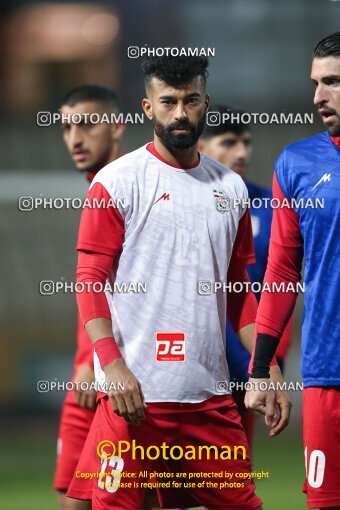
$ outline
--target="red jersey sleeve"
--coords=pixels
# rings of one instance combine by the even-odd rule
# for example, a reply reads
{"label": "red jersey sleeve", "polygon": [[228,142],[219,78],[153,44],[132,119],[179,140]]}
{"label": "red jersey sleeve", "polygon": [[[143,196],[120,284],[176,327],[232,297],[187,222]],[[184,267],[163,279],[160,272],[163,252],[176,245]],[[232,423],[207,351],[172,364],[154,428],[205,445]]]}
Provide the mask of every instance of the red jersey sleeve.
{"label": "red jersey sleeve", "polygon": [[[267,267],[264,279],[264,284],[268,283],[268,288],[271,288],[273,283],[280,284],[296,283],[300,280],[303,255],[303,242],[299,225],[298,215],[293,208],[283,207],[274,208],[271,230],[271,234]],[[269,292],[265,290],[262,293],[256,319],[256,338],[249,366],[249,373],[257,377],[261,376],[266,377],[271,362],[279,344],[279,340],[293,312],[297,297],[297,292],[293,291],[285,292]],[[276,174],[274,174],[273,183],[273,197],[282,201],[286,198],[281,189],[277,180]]]}
{"label": "red jersey sleeve", "polygon": [[276,355],[277,359],[283,361],[286,357],[288,353],[291,344],[293,331],[294,327],[294,319],[292,314],[284,330],[282,335],[278,346],[276,351]]}
{"label": "red jersey sleeve", "polygon": [[[77,294],[78,309],[83,324],[94,318],[112,318],[105,294],[104,287],[113,265],[115,258],[121,251],[124,237],[124,221],[118,209],[111,205],[111,198],[108,192],[100,183],[96,183],[90,190],[87,197],[90,207],[84,208],[81,218],[77,247],[78,254],[77,275],[76,273],[77,282],[84,282],[84,291]],[[93,292],[92,285],[99,282],[103,288],[101,292]]]}
{"label": "red jersey sleeve", "polygon": [[[232,254],[228,269],[227,282],[231,284],[235,282],[251,282],[246,271],[246,266],[255,263],[255,257],[251,221],[249,210],[247,209],[240,222],[233,248]],[[247,291],[246,285],[243,285],[242,292],[230,292],[228,296],[227,317],[235,333],[247,325],[255,322],[257,307],[257,302],[255,296],[251,291]]]}
{"label": "red jersey sleeve", "polygon": [[84,328],[78,312],[77,331],[77,349],[75,359],[75,367],[77,368],[79,365],[86,364],[90,366],[93,370],[93,345],[91,341],[88,337],[84,329]]}
{"label": "red jersey sleeve", "polygon": [[112,205],[112,200],[109,193],[101,183],[95,183],[93,187],[89,190],[87,197],[87,203],[92,205],[88,207],[84,207],[81,217],[78,238],[77,251],[89,251],[95,253],[99,253],[110,256],[114,256],[118,254],[121,249],[124,236],[124,221],[118,209]]}
{"label": "red jersey sleeve", "polygon": [[[267,268],[265,274],[264,281],[270,288],[274,282],[278,285],[281,283],[299,283],[301,276],[301,271],[303,255],[303,242],[300,230],[298,216],[293,208],[285,207],[274,208],[273,216]],[[261,295],[259,307],[256,320],[257,328],[257,332],[272,335],[278,338],[281,337],[282,333],[290,318],[294,309],[298,293],[294,291],[284,292],[269,292],[264,290]],[[273,184],[273,197],[281,200],[287,200],[281,189],[274,173]]]}
{"label": "red jersey sleeve", "polygon": [[235,241],[233,247],[232,255],[230,265],[233,265],[233,263],[238,261],[240,263],[242,260],[242,265],[245,266],[254,264],[256,260],[255,255],[253,237],[252,231],[251,220],[249,209],[247,209],[239,223],[238,229]]}

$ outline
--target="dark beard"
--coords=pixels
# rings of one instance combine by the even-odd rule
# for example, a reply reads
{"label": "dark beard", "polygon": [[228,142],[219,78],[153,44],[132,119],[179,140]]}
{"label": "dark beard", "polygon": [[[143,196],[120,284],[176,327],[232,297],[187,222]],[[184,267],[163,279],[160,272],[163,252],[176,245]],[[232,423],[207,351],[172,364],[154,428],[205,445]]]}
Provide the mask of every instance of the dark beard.
{"label": "dark beard", "polygon": [[327,129],[330,136],[335,137],[340,137],[340,119],[337,117],[338,120],[332,125],[328,126]]}
{"label": "dark beard", "polygon": [[327,107],[327,105],[321,104],[320,103],[319,107],[327,111],[331,114],[336,116],[336,121],[332,124],[328,126],[326,124],[325,126],[330,136],[336,137],[340,137],[340,118],[338,113],[335,109]]}
{"label": "dark beard", "polygon": [[[187,149],[195,145],[205,126],[206,114],[204,114],[196,126],[188,121],[178,121],[173,123],[166,127],[154,115],[152,120],[155,133],[162,141],[165,146],[174,149]],[[191,130],[188,134],[174,134],[173,130],[182,128]]]}

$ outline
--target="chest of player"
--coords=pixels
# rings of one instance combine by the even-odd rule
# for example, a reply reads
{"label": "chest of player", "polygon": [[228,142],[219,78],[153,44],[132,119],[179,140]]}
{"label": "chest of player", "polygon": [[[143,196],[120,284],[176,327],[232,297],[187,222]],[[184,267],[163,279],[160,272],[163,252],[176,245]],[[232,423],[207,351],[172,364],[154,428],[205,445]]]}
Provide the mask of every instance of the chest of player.
{"label": "chest of player", "polygon": [[131,209],[132,213],[125,226],[126,230],[126,240],[132,239],[134,243],[142,239],[148,246],[166,243],[170,249],[181,247],[181,252],[190,253],[192,258],[199,251],[209,246],[209,251],[214,250],[226,249],[226,242],[231,246],[235,239],[241,214],[241,208],[236,191],[231,183],[226,185],[218,179],[214,180],[204,172],[202,168],[186,171],[169,168],[161,168],[160,170],[154,169],[146,174],[135,190],[132,200]]}
{"label": "chest of player", "polygon": [[320,162],[315,161],[313,165],[305,168],[301,168],[295,179],[294,187],[293,206],[299,217],[300,228],[304,240],[305,252],[306,258],[320,246],[328,247],[339,252],[340,222],[340,154],[339,157]]}

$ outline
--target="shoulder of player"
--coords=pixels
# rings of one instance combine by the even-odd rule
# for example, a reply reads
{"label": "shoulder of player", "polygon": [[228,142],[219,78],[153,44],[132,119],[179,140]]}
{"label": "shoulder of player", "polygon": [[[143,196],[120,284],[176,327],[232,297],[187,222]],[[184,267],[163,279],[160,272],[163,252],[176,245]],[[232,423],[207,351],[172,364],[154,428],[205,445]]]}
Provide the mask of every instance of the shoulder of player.
{"label": "shoulder of player", "polygon": [[315,150],[316,146],[325,146],[330,144],[329,136],[326,130],[325,131],[312,136],[298,141],[288,145],[282,151],[277,161],[281,162],[285,161],[288,162],[306,158],[306,157],[310,160],[312,154],[316,152]]}
{"label": "shoulder of player", "polygon": [[299,180],[303,174],[310,166],[314,166],[320,157],[320,153],[324,158],[324,152],[329,148],[330,140],[327,131],[326,131],[291,144],[284,148],[275,164],[275,171],[278,182],[284,194],[288,197],[292,198],[298,184]]}
{"label": "shoulder of player", "polygon": [[223,182],[227,183],[231,183],[236,189],[241,191],[246,190],[245,184],[242,178],[235,172],[221,163],[208,156],[201,154],[202,161],[202,165],[211,173],[215,174],[216,178]]}
{"label": "shoulder of player", "polygon": [[98,172],[92,182],[92,186],[98,182],[104,185],[111,184],[118,182],[131,181],[135,178],[137,173],[141,166],[143,159],[148,157],[148,154],[144,146],[136,150],[126,154],[109,163]]}

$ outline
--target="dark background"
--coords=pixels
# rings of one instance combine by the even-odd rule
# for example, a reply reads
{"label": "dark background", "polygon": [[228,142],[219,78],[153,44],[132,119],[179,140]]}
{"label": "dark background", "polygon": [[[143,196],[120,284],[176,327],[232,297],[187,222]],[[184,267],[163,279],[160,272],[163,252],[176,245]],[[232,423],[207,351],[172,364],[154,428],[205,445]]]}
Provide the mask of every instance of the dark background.
{"label": "dark background", "polygon": [[[74,169],[63,144],[59,126],[39,127],[36,123],[37,111],[58,111],[60,100],[70,88],[83,83],[101,83],[115,88],[121,97],[124,112],[141,113],[143,83],[139,59],[127,59],[127,47],[132,46],[153,46],[214,47],[217,55],[210,60],[208,89],[212,102],[222,102],[250,112],[314,113],[313,90],[309,77],[312,48],[322,37],[339,29],[340,2],[327,0],[171,0],[122,0],[106,2],[7,2],[0,5],[0,94],[0,176],[1,290],[0,294],[1,372],[0,401],[2,414],[1,433],[4,499],[0,499],[0,508],[17,510],[48,510],[56,507],[49,487],[54,466],[54,449],[62,392],[38,393],[36,386],[38,380],[69,381],[76,338],[76,307],[73,295],[40,296],[39,289],[40,280],[73,280],[76,260],[75,245],[80,211],[73,210],[41,210],[22,212],[18,210],[18,198],[23,195],[37,197],[84,197],[88,184]],[[259,442],[257,458],[263,460],[273,448],[272,469],[280,464],[273,461],[280,450],[287,453],[285,474],[273,479],[274,489],[263,483],[273,510],[279,510],[284,497],[290,495],[289,504],[291,509],[305,508],[304,500],[299,494],[303,473],[303,454],[300,442],[301,414],[301,395],[295,392],[291,397],[295,403],[291,428],[282,439]],[[283,146],[324,129],[315,112],[314,125],[253,125],[254,151],[249,177],[258,183],[270,186],[274,162]],[[301,312],[301,300],[297,308],[294,341],[287,363],[287,379],[300,381],[299,348]],[[149,141],[152,135],[151,125],[128,126],[124,142],[124,151],[130,151]],[[25,462],[20,465],[30,498],[22,500],[15,490],[18,458]],[[264,435],[264,427],[259,424],[259,438]],[[295,463],[300,467],[293,477]]]}

